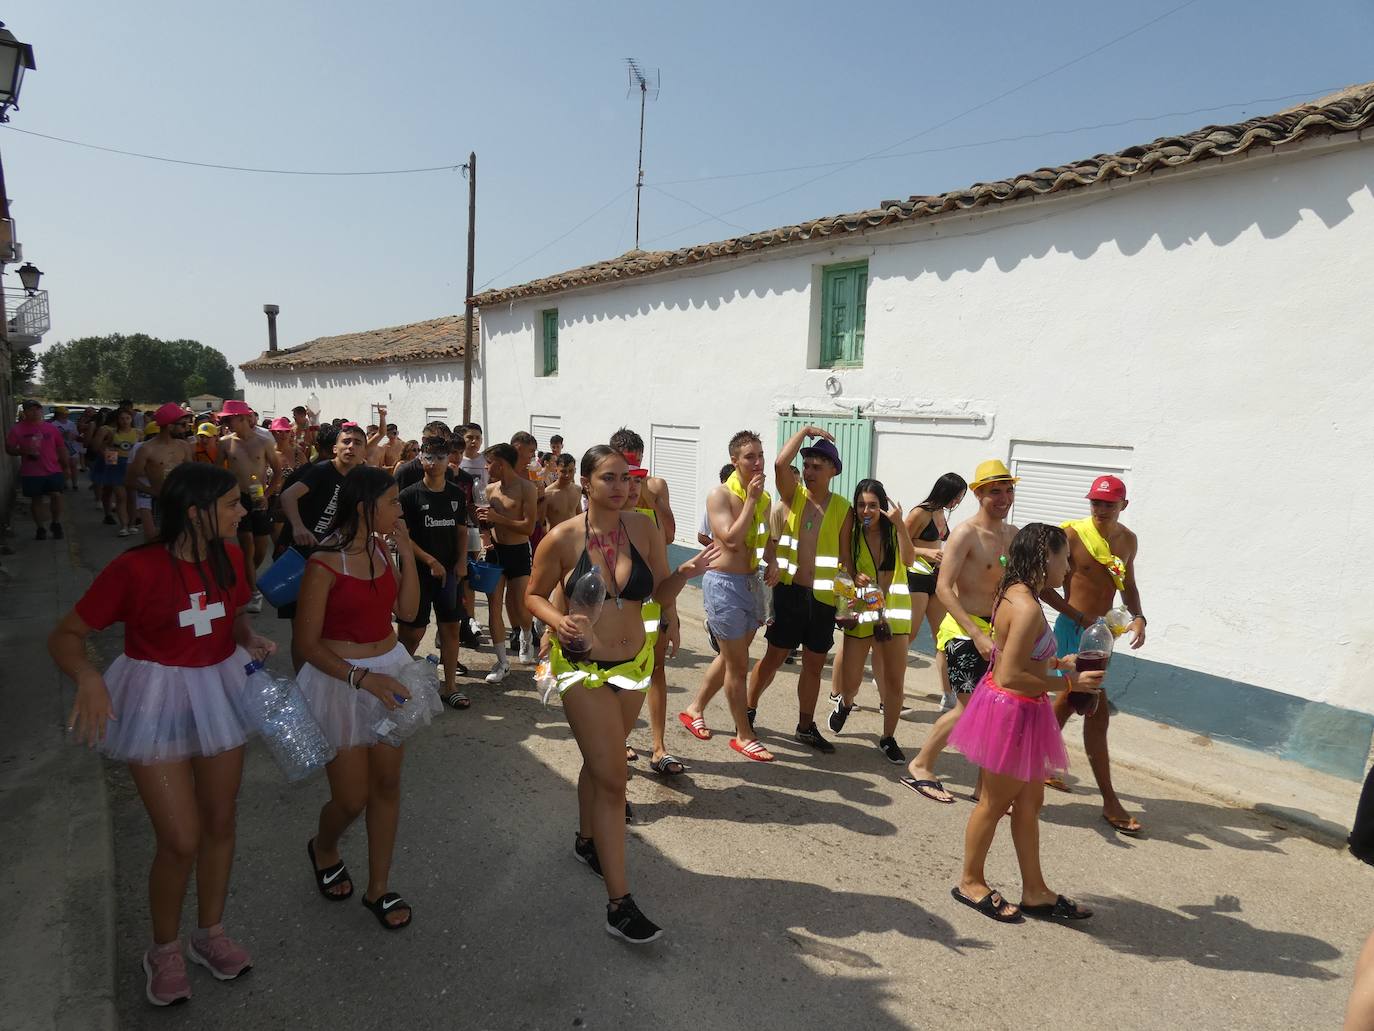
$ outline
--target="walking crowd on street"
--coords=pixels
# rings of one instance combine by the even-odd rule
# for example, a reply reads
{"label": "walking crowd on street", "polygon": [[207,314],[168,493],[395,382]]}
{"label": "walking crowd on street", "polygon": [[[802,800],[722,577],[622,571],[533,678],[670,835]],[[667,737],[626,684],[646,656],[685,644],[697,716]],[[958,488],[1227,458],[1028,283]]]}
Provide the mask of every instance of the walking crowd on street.
{"label": "walking crowd on street", "polygon": [[[664,934],[632,896],[626,862],[627,769],[642,758],[626,741],[648,697],[649,771],[668,780],[689,767],[669,750],[667,681],[682,637],[676,599],[688,581],[699,580],[714,657],[673,730],[709,742],[722,725],[740,763],[775,763],[757,720],[759,702],[784,664],[799,664],[795,741],[831,755],[871,670],[883,719],[873,758],[893,764],[919,804],[953,805],[936,768],[951,745],[981,770],[952,899],[998,922],[1087,920],[1092,912],[1056,888],[1039,861],[1040,807],[1068,765],[1061,730],[1077,714],[1109,827],[1130,836],[1144,829],[1113,792],[1107,740],[1111,708],[1102,692],[1114,637],[1138,649],[1147,639],[1125,483],[1110,475],[1084,482],[1083,516],[1062,525],[1008,523],[1018,480],[998,458],[940,477],[909,510],[895,498],[917,486],[861,478],[848,498],[830,490],[844,459],[828,431],[801,427],[769,462],[760,435],[745,428],[731,436],[719,483],[704,499],[682,497],[643,466],[644,440],[626,427],[574,458],[555,435],[546,454],[529,432],[487,445],[480,425],[431,422],[406,441],[381,407],[374,427],[298,408],[264,426],[244,401],[226,400],[219,412],[194,414],[181,402],[52,416],[30,401],[8,436],[40,539],[62,537],[62,506],[86,472],[93,501],[118,536],[140,538],[103,570],[49,638],[55,664],[78,685],[69,736],[127,764],[157,839],[148,892],[153,941],[142,958],[148,1001],[165,1006],[191,997],[186,958],[225,981],[241,975],[253,960],[223,928],[246,740],[255,732],[243,698],[256,662],[289,671],[332,753],[318,823],[301,831],[304,861],[324,902],[360,899],[390,933],[409,926],[416,908],[390,884],[406,747],[388,740],[388,719],[415,709],[421,723],[483,703],[481,694],[524,666],[549,701],[557,693],[582,756],[571,854],[605,882],[607,932],[635,945]],[[908,651],[924,620],[935,639],[944,710],[910,759],[899,739]],[[294,594],[269,606],[291,626],[289,658],[256,628],[278,563],[299,565]],[[1018,902],[988,883],[983,866],[1006,815],[1022,879]],[[103,673],[88,657],[87,637],[122,623],[124,651]],[[345,833],[364,815],[368,863],[358,881],[343,860]],[[429,682],[407,676],[432,620],[438,649]],[[676,566],[667,556],[685,517],[703,548]],[[181,941],[182,901],[194,869],[199,913],[188,945]],[[486,672],[470,671],[463,658],[487,651]],[[834,650],[827,704],[821,704],[823,672]],[[767,647],[757,660],[749,652],[760,629]],[[710,702],[723,691],[726,710],[713,717]]]}

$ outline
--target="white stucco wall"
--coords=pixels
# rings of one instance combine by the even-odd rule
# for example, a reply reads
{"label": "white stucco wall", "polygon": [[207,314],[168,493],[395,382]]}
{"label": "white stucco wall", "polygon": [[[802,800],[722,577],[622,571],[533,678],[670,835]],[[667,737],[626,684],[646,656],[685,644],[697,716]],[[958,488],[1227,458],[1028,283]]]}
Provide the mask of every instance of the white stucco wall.
{"label": "white stucco wall", "polygon": [[[556,415],[575,455],[626,423],[649,439],[651,423],[701,427],[698,483],[670,483],[680,521],[694,522],[733,432],[749,426],[774,447],[776,414],[793,403],[802,411],[861,407],[879,417],[874,472],[904,504],[918,502],[938,474],[951,469],[970,477],[976,463],[1037,441],[1130,448],[1133,503],[1124,521],[1141,535],[1139,574],[1151,636],[1144,657],[1355,709],[1374,712],[1366,671],[1374,657],[1374,612],[1365,597],[1374,576],[1374,555],[1359,532],[1374,500],[1366,463],[1374,447],[1371,295],[1363,258],[1374,246],[1374,145],[1324,146],[943,219],[820,248],[799,248],[605,289],[576,291],[482,310],[489,439],[506,439],[535,413]],[[870,264],[864,368],[834,373],[842,393],[833,401],[823,385],[832,372],[808,368],[819,266],[866,257]],[[535,376],[539,311],[557,307],[561,371],[551,379]]]}
{"label": "white stucco wall", "polygon": [[[304,404],[313,391],[320,399],[321,417],[326,422],[338,416],[367,425],[375,420],[370,405],[380,402],[388,407],[388,421],[396,423],[403,438],[418,439],[429,409],[445,409],[445,413],[431,415],[451,425],[462,421],[463,401],[463,368],[460,362],[434,362],[399,365],[373,365],[292,372],[245,369],[245,401],[262,414],[287,415],[296,404]],[[480,372],[475,361],[472,406],[474,419],[482,423]]]}

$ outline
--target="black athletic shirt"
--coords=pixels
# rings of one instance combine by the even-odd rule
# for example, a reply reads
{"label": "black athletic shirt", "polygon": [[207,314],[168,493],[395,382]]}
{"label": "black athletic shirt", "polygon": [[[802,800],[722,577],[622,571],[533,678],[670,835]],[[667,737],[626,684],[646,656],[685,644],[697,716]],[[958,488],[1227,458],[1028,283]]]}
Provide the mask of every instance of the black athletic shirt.
{"label": "black athletic shirt", "polygon": [[438,560],[447,569],[452,570],[467,550],[467,503],[465,491],[455,483],[446,483],[442,491],[432,491],[421,481],[401,491],[399,498],[409,533],[415,544]]}
{"label": "black athletic shirt", "polygon": [[[303,525],[319,539],[333,520],[337,507],[337,501],[344,477],[338,471],[330,459],[305,466],[295,471],[287,482],[288,487],[294,483],[305,483],[308,492],[298,499],[298,509]],[[293,533],[291,525],[288,521],[284,527],[282,540],[285,545],[291,545]]]}

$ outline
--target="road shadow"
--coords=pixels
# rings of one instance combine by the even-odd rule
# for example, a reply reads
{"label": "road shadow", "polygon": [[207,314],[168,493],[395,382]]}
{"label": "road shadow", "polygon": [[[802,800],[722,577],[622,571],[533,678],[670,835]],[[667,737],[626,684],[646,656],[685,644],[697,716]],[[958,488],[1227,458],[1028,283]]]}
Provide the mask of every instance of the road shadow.
{"label": "road shadow", "polygon": [[1246,852],[1282,853],[1281,843],[1298,835],[1246,810],[1199,801],[1136,796],[1124,793],[1120,796],[1128,811],[1144,825],[1144,832],[1136,838],[1120,834],[1103,820],[1100,798],[1094,792],[1079,802],[1059,793],[1048,792],[1041,820],[1047,824],[1088,829],[1100,834],[1107,841],[1125,849],[1135,848],[1143,841],[1163,842],[1194,850],[1223,848]]}

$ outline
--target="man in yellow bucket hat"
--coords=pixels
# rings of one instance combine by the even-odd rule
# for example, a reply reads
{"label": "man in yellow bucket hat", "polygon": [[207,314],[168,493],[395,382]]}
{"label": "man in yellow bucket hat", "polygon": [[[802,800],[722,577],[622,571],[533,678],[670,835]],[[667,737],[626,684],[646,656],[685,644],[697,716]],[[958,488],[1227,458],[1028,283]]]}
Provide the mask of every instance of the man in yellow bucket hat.
{"label": "man in yellow bucket hat", "polygon": [[991,607],[1003,572],[1003,562],[1018,528],[1006,522],[1014,500],[1017,479],[1000,459],[990,459],[979,464],[969,486],[979,503],[979,512],[953,530],[946,543],[937,581],[936,596],[948,611],[936,634],[936,647],[945,653],[950,687],[955,693],[956,705],[937,720],[920,752],[908,766],[908,774],[900,782],[931,801],[948,804],[955,800],[934,775],[933,768],[977,683],[987,671],[992,649]]}

